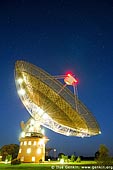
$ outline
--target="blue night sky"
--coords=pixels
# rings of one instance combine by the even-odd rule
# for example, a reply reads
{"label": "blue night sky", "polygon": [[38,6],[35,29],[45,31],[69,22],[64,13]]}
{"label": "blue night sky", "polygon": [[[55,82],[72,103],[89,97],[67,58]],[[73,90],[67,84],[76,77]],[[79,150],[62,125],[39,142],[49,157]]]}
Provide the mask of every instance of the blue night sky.
{"label": "blue night sky", "polygon": [[14,77],[14,68],[16,60],[24,60],[36,65],[53,75],[61,75],[70,70],[74,73],[79,80],[78,88],[79,98],[86,105],[96,118],[100,126],[102,133],[101,135],[95,136],[88,138],[69,137],[58,134],[47,129],[45,129],[45,133],[50,140],[47,145],[49,147],[56,148],[57,153],[62,152],[69,155],[75,152],[76,155],[93,156],[98,149],[100,144],[104,144],[109,148],[111,156],[113,156],[113,1],[111,0],[36,0],[1,0],[0,3],[0,88],[0,133],[0,146],[7,144],[15,143],[19,144],[18,138],[21,130],[19,125],[22,120],[27,121],[29,114],[19,99],[16,89]]}

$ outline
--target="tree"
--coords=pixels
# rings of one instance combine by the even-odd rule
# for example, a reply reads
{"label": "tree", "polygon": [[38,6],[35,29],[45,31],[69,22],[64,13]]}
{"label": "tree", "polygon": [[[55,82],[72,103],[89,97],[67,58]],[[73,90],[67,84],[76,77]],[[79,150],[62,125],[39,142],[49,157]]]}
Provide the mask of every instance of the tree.
{"label": "tree", "polygon": [[66,156],[65,155],[64,153],[59,153],[58,156],[58,158],[62,158],[62,155]]}
{"label": "tree", "polygon": [[18,154],[19,149],[19,145],[15,144],[11,144],[7,145],[4,145],[1,149],[2,160],[4,161],[8,155],[11,155],[13,160],[15,158],[16,158]]}
{"label": "tree", "polygon": [[76,162],[79,163],[81,162],[81,159],[78,155]]}
{"label": "tree", "polygon": [[111,163],[111,159],[109,155],[109,151],[107,147],[103,144],[101,144],[99,148],[97,159],[97,163],[99,164],[106,165]]}
{"label": "tree", "polygon": [[71,155],[71,162],[74,162],[75,160],[75,155]]}
{"label": "tree", "polygon": [[99,150],[99,157],[108,157],[109,153],[109,151],[107,147],[105,145],[101,144]]}

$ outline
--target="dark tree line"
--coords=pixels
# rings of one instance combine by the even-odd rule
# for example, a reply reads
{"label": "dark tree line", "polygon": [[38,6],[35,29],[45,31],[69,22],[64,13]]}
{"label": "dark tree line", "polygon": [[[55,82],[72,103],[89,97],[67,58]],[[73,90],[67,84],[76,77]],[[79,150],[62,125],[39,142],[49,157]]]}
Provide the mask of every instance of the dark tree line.
{"label": "dark tree line", "polygon": [[13,160],[14,159],[17,157],[19,149],[19,145],[15,144],[8,144],[10,145],[5,145],[0,148],[0,152],[2,157],[2,161],[6,161],[4,160],[9,156],[7,155],[11,155]]}

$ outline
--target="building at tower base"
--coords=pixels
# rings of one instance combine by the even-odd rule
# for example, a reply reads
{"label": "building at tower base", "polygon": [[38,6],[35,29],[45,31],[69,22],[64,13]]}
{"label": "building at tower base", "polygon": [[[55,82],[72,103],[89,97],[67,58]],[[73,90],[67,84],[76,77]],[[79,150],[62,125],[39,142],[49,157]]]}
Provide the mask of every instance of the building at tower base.
{"label": "building at tower base", "polygon": [[19,140],[20,141],[20,145],[18,155],[18,157],[16,158],[20,159],[21,162],[27,162],[25,163],[29,162],[36,163],[43,162],[45,159],[45,145],[48,141],[49,139],[42,133],[42,129],[39,123],[40,122],[38,122],[31,117],[30,117],[28,121],[25,123],[22,121],[20,125],[21,125],[22,132],[21,132]]}
{"label": "building at tower base", "polygon": [[20,146],[18,156],[18,160],[19,158],[21,162],[27,162],[25,163],[30,162],[35,163],[44,162],[45,160],[45,144],[47,143],[48,139],[47,137],[43,136],[44,137],[36,136],[32,136],[30,137],[26,137],[20,138]]}

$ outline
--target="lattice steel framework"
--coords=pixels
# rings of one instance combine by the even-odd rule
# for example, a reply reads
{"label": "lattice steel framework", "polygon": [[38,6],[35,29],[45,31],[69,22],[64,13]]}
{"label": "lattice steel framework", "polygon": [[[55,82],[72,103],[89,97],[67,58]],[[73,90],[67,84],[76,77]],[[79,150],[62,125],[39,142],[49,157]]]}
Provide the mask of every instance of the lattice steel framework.
{"label": "lattice steel framework", "polygon": [[[33,65],[27,62],[23,61],[17,61],[15,67],[15,80],[20,99],[25,106],[28,111],[38,124],[42,125],[52,130],[61,134],[75,136],[80,136],[82,137],[87,136],[91,136],[96,135],[100,133],[100,129],[96,120],[93,116],[92,114],[86,107],[78,98],[75,104],[75,97],[73,93],[66,87],[59,93],[63,86],[63,84],[52,76],[40,68]],[[21,94],[20,91],[24,91]],[[77,109],[76,111],[76,107],[75,105],[77,105]]]}

